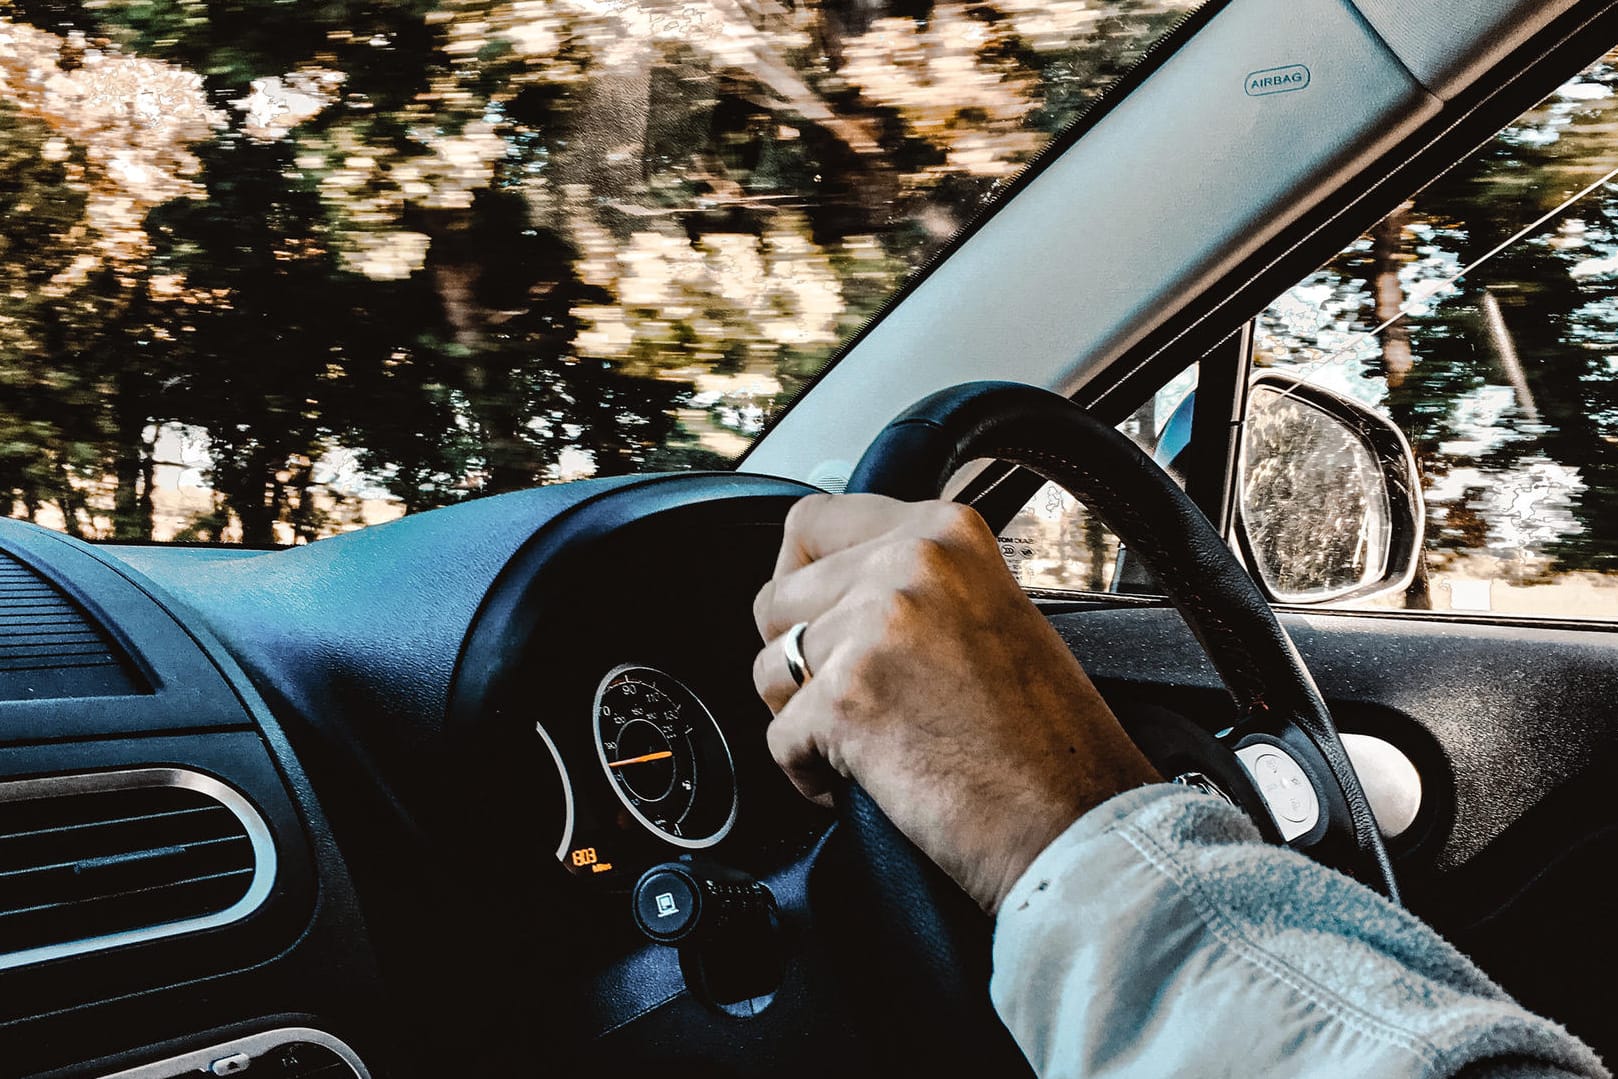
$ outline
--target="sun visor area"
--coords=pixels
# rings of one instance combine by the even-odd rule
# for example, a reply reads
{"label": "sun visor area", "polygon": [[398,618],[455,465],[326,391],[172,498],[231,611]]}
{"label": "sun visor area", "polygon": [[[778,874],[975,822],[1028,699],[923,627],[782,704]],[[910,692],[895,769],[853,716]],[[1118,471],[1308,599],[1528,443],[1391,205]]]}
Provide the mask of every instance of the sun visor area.
{"label": "sun visor area", "polygon": [[745,470],[805,479],[828,459],[855,460],[885,421],[927,393],[969,379],[993,376],[1070,392],[1083,384],[1219,276],[1252,255],[1346,177],[1392,147],[1440,109],[1347,0],[1233,0],[1066,152],[1050,161],[877,325],[792,408],[744,461]]}
{"label": "sun visor area", "polygon": [[1392,51],[1428,91],[1447,101],[1486,70],[1574,5],[1574,0],[1446,0],[1442,3],[1412,3],[1408,0],[1355,0],[1359,11]]}

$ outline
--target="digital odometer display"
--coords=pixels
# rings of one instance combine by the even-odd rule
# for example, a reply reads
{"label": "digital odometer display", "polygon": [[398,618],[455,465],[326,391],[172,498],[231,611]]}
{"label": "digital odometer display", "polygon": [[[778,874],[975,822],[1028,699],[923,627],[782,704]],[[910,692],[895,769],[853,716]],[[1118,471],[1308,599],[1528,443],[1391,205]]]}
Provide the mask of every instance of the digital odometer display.
{"label": "digital odometer display", "polygon": [[665,841],[686,848],[704,848],[719,842],[729,830],[736,816],[736,785],[730,751],[717,724],[703,703],[682,683],[668,674],[645,666],[625,665],[613,669],[599,685],[594,704],[595,743],[608,782],[630,816]]}

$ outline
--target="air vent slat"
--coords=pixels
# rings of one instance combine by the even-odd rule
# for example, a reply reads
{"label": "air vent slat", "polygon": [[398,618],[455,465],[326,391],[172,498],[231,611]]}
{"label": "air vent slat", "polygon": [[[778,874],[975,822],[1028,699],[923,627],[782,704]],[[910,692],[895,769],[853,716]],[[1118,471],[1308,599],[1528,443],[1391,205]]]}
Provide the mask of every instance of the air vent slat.
{"label": "air vent slat", "polygon": [[17,911],[84,901],[167,885],[179,878],[198,879],[218,873],[237,871],[250,856],[245,837],[231,836],[162,848],[153,848],[95,859],[74,860],[0,874],[0,888],[5,890],[7,908],[15,904],[17,909],[0,915],[0,922]]}
{"label": "air vent slat", "polygon": [[37,947],[40,940],[72,940],[106,936],[133,928],[153,927],[194,917],[196,909],[225,910],[246,893],[253,869],[247,868],[234,871],[191,878],[164,885],[133,889],[101,897],[39,907],[8,913],[0,911],[0,952],[12,952]]}
{"label": "air vent slat", "polygon": [[[239,904],[260,884],[261,852],[251,829],[263,827],[241,798],[207,777],[165,769],[0,783],[0,969],[9,953],[31,953],[183,923],[201,924]],[[190,776],[186,786],[162,781]]]}
{"label": "air vent slat", "polygon": [[65,611],[75,614],[79,612],[59,600],[26,600],[20,603],[0,602],[0,610],[5,611],[6,615],[15,615],[19,618],[48,618],[53,615],[59,615]]}
{"label": "air vent slat", "polygon": [[99,641],[92,638],[87,642],[66,642],[60,643],[31,640],[13,643],[0,643],[0,656],[20,658],[40,658],[101,655],[107,654],[105,648]]}
{"label": "air vent slat", "polygon": [[25,636],[32,633],[48,633],[69,632],[94,633],[83,625],[82,620],[70,614],[53,614],[26,617],[9,617],[0,611],[0,633],[8,637]]}
{"label": "air vent slat", "polygon": [[241,836],[240,822],[223,806],[204,811],[176,816],[133,817],[102,823],[85,823],[66,828],[35,828],[13,835],[0,835],[0,873],[57,861],[81,861],[115,856],[121,852],[179,845],[217,838],[224,834]]}
{"label": "air vent slat", "polygon": [[96,642],[97,638],[93,631],[67,623],[38,623],[29,627],[12,627],[0,625],[0,647],[7,646],[11,637],[26,638],[48,642],[68,642],[79,641]]}
{"label": "air vent slat", "polygon": [[0,666],[18,669],[32,669],[38,667],[61,666],[65,668],[86,665],[102,665],[116,662],[103,652],[81,651],[68,652],[56,651],[43,651],[36,653],[8,654],[8,650],[0,649]]}
{"label": "air vent slat", "polygon": [[130,885],[117,890],[89,896],[72,897],[36,903],[32,906],[0,911],[0,936],[14,923],[9,919],[26,919],[30,916],[67,912],[72,908],[87,908],[95,904],[110,904],[117,901],[162,891],[203,885],[251,875],[251,868],[239,868],[210,873],[195,874],[176,879]]}
{"label": "air vent slat", "polygon": [[0,880],[16,881],[28,875],[60,870],[65,870],[81,876],[112,868],[151,862],[158,859],[180,856],[224,843],[243,842],[242,836],[220,836],[159,847],[148,846],[108,855],[73,859],[53,864],[0,872]]}
{"label": "air vent slat", "polygon": [[[9,675],[14,673],[20,675],[30,671],[73,670],[84,668],[119,668],[118,662],[112,658],[96,656],[56,657],[19,658],[11,662],[0,662],[0,670]],[[33,699],[38,694],[28,693],[14,695],[8,699]],[[61,697],[67,694],[57,693],[49,696]]]}
{"label": "air vent slat", "polygon": [[201,814],[215,814],[229,811],[217,806],[201,806],[134,814],[118,818],[81,820],[39,828],[29,831],[10,832],[5,838],[16,839],[52,833],[125,824],[135,822]]}

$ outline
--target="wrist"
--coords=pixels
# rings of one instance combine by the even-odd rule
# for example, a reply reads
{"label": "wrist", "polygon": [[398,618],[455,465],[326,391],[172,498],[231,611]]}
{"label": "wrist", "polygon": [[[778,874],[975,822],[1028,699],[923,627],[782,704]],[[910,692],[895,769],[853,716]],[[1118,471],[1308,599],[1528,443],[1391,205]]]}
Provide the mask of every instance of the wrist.
{"label": "wrist", "polygon": [[[1125,741],[1117,758],[1101,762],[1096,774],[1045,801],[1044,805],[1018,807],[1016,819],[1019,824],[1011,840],[1003,846],[998,873],[993,876],[993,887],[978,900],[991,917],[997,914],[1006,897],[1036,859],[1055,841],[1095,809],[1133,790],[1165,781],[1131,742]],[[1095,781],[1104,776],[1105,782]]]}

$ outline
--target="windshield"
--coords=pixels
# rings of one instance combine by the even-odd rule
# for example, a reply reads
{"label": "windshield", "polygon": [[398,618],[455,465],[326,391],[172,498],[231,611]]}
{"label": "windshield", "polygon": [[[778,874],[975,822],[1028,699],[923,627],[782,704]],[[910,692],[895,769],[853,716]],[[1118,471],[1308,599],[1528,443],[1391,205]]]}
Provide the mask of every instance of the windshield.
{"label": "windshield", "polygon": [[417,0],[396,4],[20,0],[0,6],[0,465],[14,514],[91,539],[295,543],[480,495],[592,475],[727,465],[900,283],[1193,4],[1188,0],[812,3],[790,8],[768,0]]}

